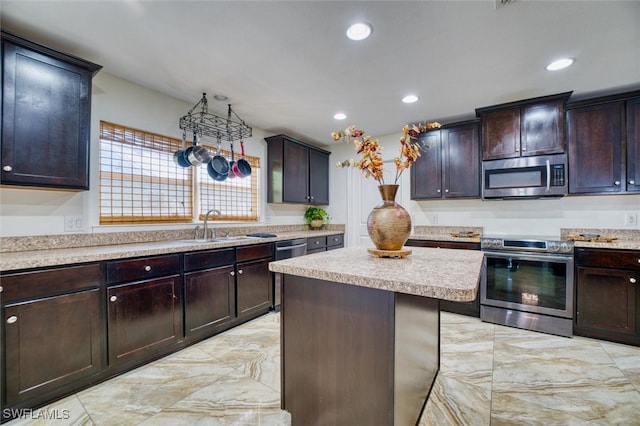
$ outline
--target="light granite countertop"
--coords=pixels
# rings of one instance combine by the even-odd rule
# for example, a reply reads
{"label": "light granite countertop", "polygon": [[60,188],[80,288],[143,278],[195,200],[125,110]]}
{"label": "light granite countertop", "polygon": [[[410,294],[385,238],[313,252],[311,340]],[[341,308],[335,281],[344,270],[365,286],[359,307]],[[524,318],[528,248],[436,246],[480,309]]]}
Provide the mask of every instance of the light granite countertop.
{"label": "light granite countertop", "polygon": [[148,256],[233,247],[287,240],[297,238],[333,235],[344,232],[340,230],[327,230],[311,231],[299,230],[295,231],[273,232],[278,236],[267,238],[256,238],[218,242],[198,242],[188,239],[152,241],[129,243],[125,241],[121,243],[63,248],[48,248],[35,250],[7,251],[0,253],[0,272],[81,263],[145,256]]}
{"label": "light granite countertop", "polygon": [[406,258],[379,258],[369,254],[366,248],[349,247],[269,263],[270,270],[275,272],[396,292],[454,301],[471,301],[475,299],[482,267],[483,253],[479,251],[450,249],[411,247],[412,253]]}

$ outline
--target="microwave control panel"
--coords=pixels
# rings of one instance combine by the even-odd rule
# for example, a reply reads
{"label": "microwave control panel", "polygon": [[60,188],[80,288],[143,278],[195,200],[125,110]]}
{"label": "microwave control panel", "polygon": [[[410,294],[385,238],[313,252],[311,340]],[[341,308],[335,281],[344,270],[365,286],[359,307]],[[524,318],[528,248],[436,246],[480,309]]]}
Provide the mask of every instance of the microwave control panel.
{"label": "microwave control panel", "polygon": [[565,168],[564,164],[552,164],[551,167],[551,177],[550,182],[551,186],[565,186]]}

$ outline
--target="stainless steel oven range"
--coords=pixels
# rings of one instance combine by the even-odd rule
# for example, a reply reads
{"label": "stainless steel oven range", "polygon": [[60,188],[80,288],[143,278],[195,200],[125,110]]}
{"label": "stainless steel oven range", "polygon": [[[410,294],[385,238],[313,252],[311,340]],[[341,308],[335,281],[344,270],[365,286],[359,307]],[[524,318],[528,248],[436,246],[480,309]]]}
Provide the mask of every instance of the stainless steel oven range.
{"label": "stainless steel oven range", "polygon": [[502,236],[496,237],[486,236],[481,239],[481,248],[484,253],[484,269],[480,287],[480,316],[483,321],[564,336],[571,336],[573,329],[574,303],[574,275],[573,242],[551,237],[518,237]]}

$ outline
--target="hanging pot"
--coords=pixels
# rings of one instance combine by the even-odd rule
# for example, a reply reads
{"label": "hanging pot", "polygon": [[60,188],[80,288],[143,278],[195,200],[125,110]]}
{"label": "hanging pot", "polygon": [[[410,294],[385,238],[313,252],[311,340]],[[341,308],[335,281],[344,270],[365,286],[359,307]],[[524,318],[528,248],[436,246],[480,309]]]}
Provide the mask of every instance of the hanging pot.
{"label": "hanging pot", "polygon": [[251,166],[249,162],[245,159],[245,155],[244,146],[243,140],[240,141],[241,147],[241,152],[242,158],[237,161],[236,166],[238,170],[243,177],[246,177],[251,175]]}
{"label": "hanging pot", "polygon": [[199,166],[203,164],[207,164],[211,159],[209,151],[204,147],[197,144],[197,135],[194,133],[193,145],[185,150],[184,155],[185,159],[190,165],[195,166]]}
{"label": "hanging pot", "polygon": [[221,144],[220,138],[218,140],[218,144],[215,156],[210,159],[212,160],[208,163],[207,168],[208,173],[211,178],[217,181],[224,181],[228,176],[230,169],[229,161],[225,157],[220,154]]}
{"label": "hanging pot", "polygon": [[185,146],[186,133],[184,132],[183,131],[182,141],[182,145],[181,149],[175,152],[174,152],[173,156],[174,162],[180,166],[185,168],[190,166],[190,164],[184,156]]}
{"label": "hanging pot", "polygon": [[229,168],[230,166],[228,177],[230,178],[239,177],[243,177],[236,173],[237,168],[236,163],[234,159],[234,152],[233,143],[231,140],[230,144],[231,152],[231,159],[229,162]]}

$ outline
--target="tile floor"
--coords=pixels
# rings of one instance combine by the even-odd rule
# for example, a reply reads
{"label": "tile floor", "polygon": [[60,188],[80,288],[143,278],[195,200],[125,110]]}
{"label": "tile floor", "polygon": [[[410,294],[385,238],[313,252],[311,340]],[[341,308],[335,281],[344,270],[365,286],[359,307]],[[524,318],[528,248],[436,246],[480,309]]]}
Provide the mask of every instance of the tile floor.
{"label": "tile floor", "polygon": [[[570,339],[489,324],[473,318],[442,313],[441,369],[419,425],[640,425],[640,348],[575,337]],[[289,415],[279,409],[279,314],[269,314],[162,359],[35,411],[27,418],[11,421],[8,425],[200,425],[289,425]],[[59,417],[54,421],[41,419],[47,415]]]}

